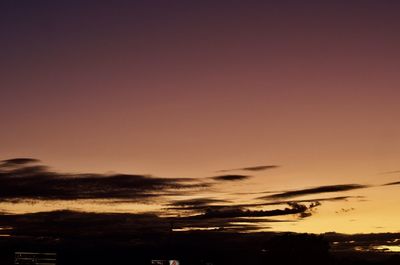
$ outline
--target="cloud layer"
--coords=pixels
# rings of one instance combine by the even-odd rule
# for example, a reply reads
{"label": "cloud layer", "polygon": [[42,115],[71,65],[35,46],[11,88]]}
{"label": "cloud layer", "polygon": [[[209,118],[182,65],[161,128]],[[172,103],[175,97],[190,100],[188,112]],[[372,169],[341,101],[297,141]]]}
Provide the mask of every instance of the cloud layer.
{"label": "cloud layer", "polygon": [[57,200],[102,199],[131,201],[144,200],[148,198],[159,196],[167,192],[187,190],[206,187],[210,184],[202,183],[200,180],[188,178],[163,178],[144,175],[120,174],[112,174],[108,175],[87,173],[83,174],[64,174],[51,171],[46,167],[39,165],[35,165],[39,161],[32,159],[14,159],[3,161],[0,165],[0,200],[10,200],[14,201],[25,200]]}
{"label": "cloud layer", "polygon": [[[25,227],[44,233],[40,228],[29,227],[30,223],[40,226],[50,223],[62,226],[72,221],[84,227],[85,221],[79,219],[84,218],[90,221],[93,227],[98,226],[96,222],[106,223],[110,220],[115,219],[121,229],[129,231],[144,229],[141,225],[138,229],[134,224],[140,224],[144,221],[155,225],[145,228],[150,230],[168,226],[173,224],[173,229],[221,229],[233,231],[256,231],[261,228],[266,229],[268,223],[277,221],[274,217],[281,217],[279,221],[286,221],[295,222],[315,214],[315,209],[327,201],[345,201],[349,199],[361,197],[352,195],[330,197],[310,196],[305,199],[297,197],[330,193],[346,192],[371,187],[367,185],[355,184],[329,185],[278,192],[266,191],[262,197],[248,199],[256,193],[229,194],[226,198],[219,193],[219,189],[229,187],[231,182],[248,180],[252,176],[235,174],[231,174],[202,178],[165,178],[148,175],[123,174],[63,173],[52,171],[48,167],[41,165],[39,160],[30,158],[18,158],[0,161],[0,202],[23,203],[27,201],[37,201],[48,202],[62,200],[67,202],[71,201],[88,200],[93,202],[106,200],[113,203],[123,202],[130,203],[156,204],[160,209],[155,212],[146,212],[142,215],[129,213],[114,214],[110,213],[91,213],[72,211],[67,207],[62,211],[57,211],[44,213],[6,214],[0,214],[0,227],[12,227],[12,233],[27,234]],[[276,167],[275,166],[244,167],[240,170],[258,171]],[[397,185],[400,182],[392,182],[380,186]],[[247,204],[242,201],[240,196],[246,196]],[[213,197],[204,196],[204,190],[208,195]],[[62,219],[62,224],[56,223]]]}

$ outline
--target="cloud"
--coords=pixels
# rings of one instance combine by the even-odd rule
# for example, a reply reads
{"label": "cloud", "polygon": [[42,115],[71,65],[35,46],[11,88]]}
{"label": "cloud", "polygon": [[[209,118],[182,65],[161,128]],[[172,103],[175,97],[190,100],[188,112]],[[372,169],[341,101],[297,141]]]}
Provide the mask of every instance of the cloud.
{"label": "cloud", "polygon": [[170,228],[169,220],[157,216],[153,214],[106,213],[98,213],[80,212],[65,210],[60,211],[44,212],[35,213],[0,215],[0,226],[12,227],[6,232],[15,237],[33,237],[66,238],[77,238],[106,236],[110,236],[110,238],[121,237],[139,236],[145,233],[167,233]]}
{"label": "cloud", "polygon": [[241,168],[241,170],[254,171],[261,171],[271,169],[272,169],[280,167],[276,165],[262,165],[264,166],[259,166],[247,167]]}
{"label": "cloud", "polygon": [[321,186],[312,188],[296,190],[282,192],[280,193],[259,197],[262,199],[273,199],[290,198],[302,196],[307,195],[317,194],[324,193],[339,192],[365,188],[369,186],[357,184],[344,184],[342,185],[335,185]]}
{"label": "cloud", "polygon": [[[260,218],[264,219],[263,229],[266,222],[272,222],[266,218],[277,216],[295,215],[301,219],[312,215],[314,210],[324,201],[331,201],[344,200],[354,197],[347,196],[324,198],[293,200],[292,198],[305,195],[352,190],[367,187],[362,185],[354,184],[323,186],[313,188],[269,193],[262,197],[263,201],[256,201],[245,204],[239,204],[234,201],[217,198],[198,197],[200,191],[219,192],[207,188],[214,187],[219,187],[218,182],[241,181],[252,177],[247,175],[228,174],[207,178],[165,178],[148,175],[122,174],[62,173],[51,170],[46,166],[40,164],[38,160],[30,158],[19,158],[0,161],[0,201],[7,202],[53,201],[60,200],[68,201],[81,200],[99,200],[114,203],[128,203],[135,202],[160,204],[165,207],[159,211],[159,216],[151,215],[153,219],[148,221],[157,224],[174,223],[177,229],[208,228],[212,227],[243,231],[248,230],[254,231]],[[75,215],[78,226],[78,219],[85,218],[92,220],[114,217],[118,219],[127,217],[134,222],[139,215],[100,215],[92,213],[73,213],[69,211],[60,211],[41,215],[30,214],[18,216],[13,215],[16,222],[23,216],[36,222],[36,218],[45,218],[50,224],[52,219],[60,216],[67,221]],[[277,204],[276,209],[265,210],[264,206],[272,206]],[[183,200],[170,200],[175,196],[183,196]],[[3,222],[8,218],[2,217]],[[192,199],[185,199],[190,195]],[[243,223],[246,218],[246,224]],[[249,170],[253,169],[243,168]]]}
{"label": "cloud", "polygon": [[242,175],[220,175],[222,176],[218,176],[212,177],[213,180],[218,181],[238,181],[248,179],[252,176]]}
{"label": "cloud", "polygon": [[322,198],[318,198],[299,200],[288,200],[276,201],[264,203],[257,204],[260,205],[265,205],[263,206],[272,205],[276,205],[292,203],[313,203],[318,202],[318,203],[322,202],[337,201],[345,201],[352,198],[361,198],[361,196],[340,196],[336,197]]}
{"label": "cloud", "polygon": [[195,198],[197,199],[180,200],[174,201],[168,204],[172,206],[182,207],[186,207],[201,206],[201,207],[208,206],[214,203],[226,203],[230,201],[218,199],[204,198]]}
{"label": "cloud", "polygon": [[32,162],[37,162],[37,160],[29,159],[14,159],[12,160],[5,160],[0,166],[0,200],[6,201],[41,200],[56,200],[103,199],[131,201],[144,200],[154,197],[160,196],[168,192],[179,192],[185,190],[190,190],[207,187],[211,184],[204,183],[197,179],[187,178],[163,178],[144,175],[122,174],[95,174],[89,173],[81,174],[59,173],[51,171],[46,167],[41,165],[31,165]]}
{"label": "cloud", "polygon": [[321,202],[338,201],[346,201],[349,199],[355,199],[364,198],[361,196],[337,196],[339,197],[318,198],[298,200],[282,200],[266,202],[256,203],[258,202],[253,203],[235,204],[230,201],[213,199],[208,199],[204,198],[200,199],[188,200],[176,201],[168,204],[166,208],[171,210],[186,211],[192,211],[200,213],[203,213],[210,210],[221,210],[240,209],[252,207],[272,206],[279,205],[286,205],[294,203],[301,204],[307,203],[311,205],[315,205],[317,206],[321,205]]}
{"label": "cloud", "polygon": [[237,207],[230,207],[228,206],[222,209],[213,209],[209,208],[203,214],[187,217],[193,219],[197,219],[220,218],[245,217],[267,217],[288,215],[297,214],[301,214],[306,213],[309,209],[317,206],[317,204],[311,204],[309,208],[305,205],[294,202],[288,202],[289,208],[269,210],[254,210],[244,209]]}
{"label": "cloud", "polygon": [[15,166],[27,164],[36,163],[40,162],[39,160],[31,158],[16,158],[12,159],[4,160],[0,161],[2,167]]}
{"label": "cloud", "polygon": [[383,186],[399,185],[400,185],[400,181],[396,181],[398,182],[393,182],[384,184]]}
{"label": "cloud", "polygon": [[166,207],[167,210],[176,210],[179,216],[182,212],[186,215],[190,213],[195,214],[203,213],[210,209],[223,209],[235,207],[240,207],[230,201],[226,200],[219,199],[205,198],[198,198],[194,199],[182,200],[173,201],[167,204]]}
{"label": "cloud", "polygon": [[262,165],[260,166],[255,166],[247,167],[232,169],[226,169],[215,171],[218,172],[223,172],[240,171],[262,171],[277,168],[280,166],[276,165]]}
{"label": "cloud", "polygon": [[[232,229],[239,229],[251,231],[256,231],[260,229],[265,229],[265,223],[278,221],[273,219],[266,219],[266,218],[279,216],[296,215],[300,218],[310,217],[316,208],[322,204],[318,201],[301,201],[305,203],[300,203],[296,201],[288,201],[276,203],[233,204],[229,201],[214,199],[202,198],[195,199],[176,201],[168,204],[168,209],[177,211],[175,215],[183,217],[174,219],[174,223],[179,223],[183,229],[191,228],[196,229],[216,227],[222,227]],[[268,205],[270,206],[276,204],[285,204],[290,206],[284,208],[269,210],[253,210],[252,207],[260,207]],[[292,218],[287,220],[278,220],[281,222],[293,221]],[[332,200],[338,200],[344,198],[328,198]],[[257,227],[258,222],[262,222],[261,226]]]}
{"label": "cloud", "polygon": [[190,217],[162,217],[149,213],[140,214],[124,213],[103,213],[83,212],[67,210],[61,210],[59,211],[43,212],[19,214],[0,214],[0,227],[10,227],[5,232],[15,238],[48,238],[51,240],[56,240],[61,239],[65,240],[72,239],[81,241],[93,239],[106,240],[125,240],[132,241],[153,240],[152,235],[156,234],[160,238],[174,230],[191,230],[216,228],[216,230],[233,231],[254,231],[260,228],[257,224],[262,222],[262,228],[266,229],[265,222],[282,222],[274,220],[266,219],[242,218],[245,216],[219,216],[216,218],[209,216],[205,216],[200,218]]}

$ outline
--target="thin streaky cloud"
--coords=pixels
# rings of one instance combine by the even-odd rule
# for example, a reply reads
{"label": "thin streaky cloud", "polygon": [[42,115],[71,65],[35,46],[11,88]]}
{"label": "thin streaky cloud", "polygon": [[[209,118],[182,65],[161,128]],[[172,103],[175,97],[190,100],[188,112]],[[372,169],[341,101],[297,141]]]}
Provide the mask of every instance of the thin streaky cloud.
{"label": "thin streaky cloud", "polygon": [[245,180],[251,178],[251,176],[245,175],[220,175],[222,176],[218,176],[212,177],[210,178],[216,181],[238,181]]}
{"label": "thin streaky cloud", "polygon": [[256,166],[246,167],[231,169],[226,169],[215,171],[218,172],[224,172],[241,171],[262,171],[277,168],[281,166],[275,165],[262,165],[260,166]]}
{"label": "thin streaky cloud", "polygon": [[353,190],[358,189],[366,188],[371,186],[356,184],[344,184],[340,185],[330,185],[304,189],[294,190],[287,191],[270,195],[260,197],[259,199],[269,199],[267,200],[286,198],[290,198],[308,195],[324,193],[340,192]]}
{"label": "thin streaky cloud", "polygon": [[396,185],[400,185],[400,181],[395,181],[397,182],[392,182],[381,185],[383,186],[389,186]]}
{"label": "thin streaky cloud", "polygon": [[226,203],[230,202],[226,200],[207,198],[194,198],[196,199],[180,200],[174,201],[170,203],[168,205],[181,207],[202,206],[206,206],[215,203]]}

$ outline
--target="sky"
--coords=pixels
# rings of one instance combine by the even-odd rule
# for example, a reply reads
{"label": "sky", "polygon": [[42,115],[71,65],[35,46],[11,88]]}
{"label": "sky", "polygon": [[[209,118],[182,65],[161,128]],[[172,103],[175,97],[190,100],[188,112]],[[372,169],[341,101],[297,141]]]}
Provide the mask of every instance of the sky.
{"label": "sky", "polygon": [[[60,210],[103,213],[155,214],[160,218],[184,218],[177,230],[230,227],[242,231],[287,231],[321,233],[331,231],[349,233],[399,232],[400,122],[400,95],[398,71],[400,67],[399,1],[339,1],[115,1],[7,1],[0,3],[0,157],[3,161],[0,165],[0,213],[21,215]],[[224,222],[210,222],[224,217]]]}

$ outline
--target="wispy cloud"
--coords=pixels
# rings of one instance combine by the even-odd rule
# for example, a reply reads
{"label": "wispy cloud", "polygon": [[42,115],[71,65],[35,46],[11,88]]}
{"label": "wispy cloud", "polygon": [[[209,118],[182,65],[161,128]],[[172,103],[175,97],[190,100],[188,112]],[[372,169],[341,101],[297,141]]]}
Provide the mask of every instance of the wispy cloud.
{"label": "wispy cloud", "polygon": [[216,181],[236,181],[245,180],[251,178],[251,176],[243,175],[220,175],[222,176],[218,176],[212,177],[210,178]]}
{"label": "wispy cloud", "polygon": [[261,166],[256,166],[246,167],[231,169],[226,169],[215,171],[218,172],[223,172],[240,171],[261,171],[278,168],[280,166],[276,165],[259,165]]}
{"label": "wispy cloud", "polygon": [[170,206],[183,207],[187,207],[208,206],[214,203],[227,203],[231,201],[218,199],[206,198],[194,198],[196,199],[179,200],[173,201],[169,203]]}
{"label": "wispy cloud", "polygon": [[369,187],[369,186],[357,184],[344,184],[342,185],[334,185],[322,186],[311,188],[287,191],[270,195],[259,197],[262,199],[275,199],[290,198],[308,195],[325,193],[340,192],[365,188]]}
{"label": "wispy cloud", "polygon": [[398,185],[400,185],[400,181],[396,181],[396,182],[387,183],[382,186],[385,186]]}

